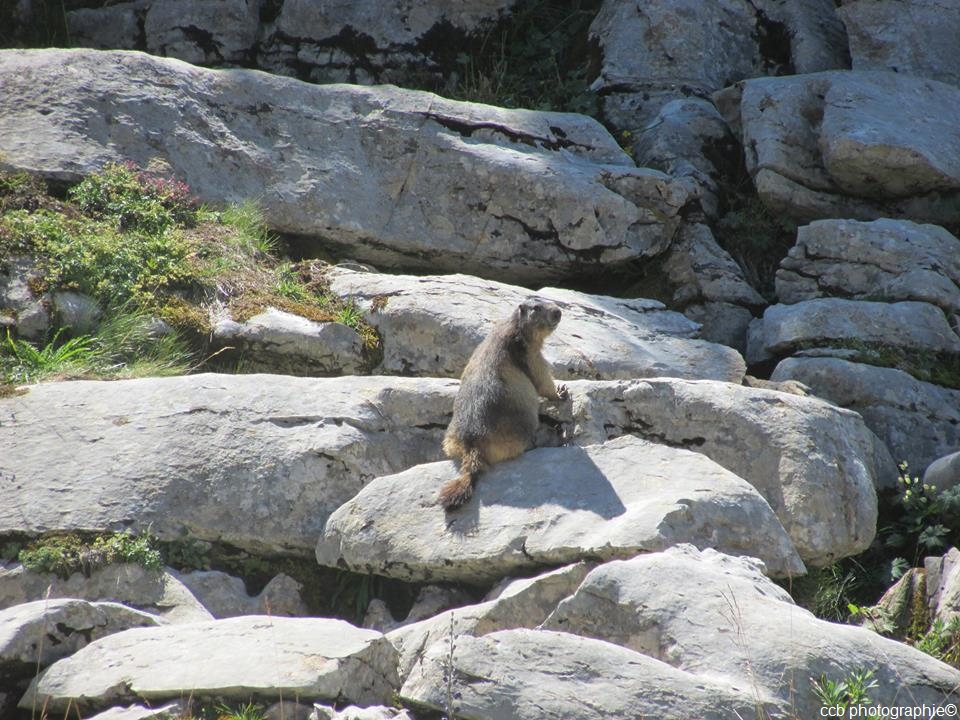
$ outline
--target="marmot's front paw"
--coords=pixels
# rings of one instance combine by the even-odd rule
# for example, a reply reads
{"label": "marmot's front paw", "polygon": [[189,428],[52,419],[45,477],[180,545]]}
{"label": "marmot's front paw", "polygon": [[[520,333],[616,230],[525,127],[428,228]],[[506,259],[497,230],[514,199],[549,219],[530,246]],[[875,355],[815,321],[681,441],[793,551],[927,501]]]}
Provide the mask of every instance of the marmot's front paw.
{"label": "marmot's front paw", "polygon": [[569,392],[565,384],[558,384],[556,388],[557,398],[562,401],[566,401],[569,397]]}

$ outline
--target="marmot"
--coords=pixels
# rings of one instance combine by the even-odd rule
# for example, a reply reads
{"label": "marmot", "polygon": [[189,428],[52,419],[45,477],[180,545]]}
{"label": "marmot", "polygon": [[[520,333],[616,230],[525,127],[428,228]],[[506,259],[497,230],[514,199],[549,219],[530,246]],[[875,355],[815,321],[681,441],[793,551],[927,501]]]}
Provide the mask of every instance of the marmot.
{"label": "marmot", "polygon": [[521,303],[509,317],[499,322],[473,353],[462,375],[460,387],[454,403],[453,417],[444,437],[443,448],[448,456],[459,461],[460,475],[442,486],[438,500],[448,511],[463,505],[471,498],[479,473],[492,464],[519,456],[532,446],[538,426],[539,395],[555,400],[566,399],[568,393],[563,385],[555,385],[548,365],[541,353],[544,340],[557,326],[561,317],[561,309],[549,302],[533,299]]}

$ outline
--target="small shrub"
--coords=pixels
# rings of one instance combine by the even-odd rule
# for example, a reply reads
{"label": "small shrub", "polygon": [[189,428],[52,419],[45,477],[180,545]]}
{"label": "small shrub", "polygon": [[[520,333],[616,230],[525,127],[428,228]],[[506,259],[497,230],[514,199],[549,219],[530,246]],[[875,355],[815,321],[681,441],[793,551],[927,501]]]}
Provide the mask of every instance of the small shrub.
{"label": "small shrub", "polygon": [[934,657],[955,667],[960,667],[960,616],[954,616],[947,623],[941,618],[937,618],[932,624],[928,631],[913,641],[914,647]]}
{"label": "small shrub", "polygon": [[152,539],[147,536],[136,536],[127,531],[119,533],[97,536],[90,542],[75,534],[61,534],[48,536],[32,542],[19,552],[19,560],[26,568],[36,572],[53,573],[65,579],[74,572],[81,571],[88,575],[94,569],[117,563],[137,563],[150,570],[157,570],[163,567],[161,554],[154,548]]}
{"label": "small shrub", "polygon": [[[824,708],[836,708],[842,711],[848,711],[852,708],[871,705],[868,692],[878,687],[873,671],[861,669],[850,673],[845,679],[837,681],[829,678],[823,673],[818,680],[810,679],[812,688]],[[872,712],[861,717],[878,717]],[[844,712],[838,717],[847,717],[850,713]]]}
{"label": "small shrub", "polygon": [[138,230],[148,234],[160,234],[175,225],[194,226],[198,217],[198,207],[191,195],[188,186],[181,182],[151,175],[140,170],[134,163],[108,163],[101,171],[90,175],[70,191],[70,197],[86,215],[95,219],[109,219],[115,222],[117,231]]}

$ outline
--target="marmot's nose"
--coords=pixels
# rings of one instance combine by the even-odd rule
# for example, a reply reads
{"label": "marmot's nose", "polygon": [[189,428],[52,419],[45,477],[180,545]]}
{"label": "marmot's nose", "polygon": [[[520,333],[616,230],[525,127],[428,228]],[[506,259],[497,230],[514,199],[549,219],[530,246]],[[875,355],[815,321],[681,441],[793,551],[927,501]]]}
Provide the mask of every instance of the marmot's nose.
{"label": "marmot's nose", "polygon": [[555,324],[559,322],[561,318],[561,310],[558,308],[551,308],[549,317],[551,321]]}

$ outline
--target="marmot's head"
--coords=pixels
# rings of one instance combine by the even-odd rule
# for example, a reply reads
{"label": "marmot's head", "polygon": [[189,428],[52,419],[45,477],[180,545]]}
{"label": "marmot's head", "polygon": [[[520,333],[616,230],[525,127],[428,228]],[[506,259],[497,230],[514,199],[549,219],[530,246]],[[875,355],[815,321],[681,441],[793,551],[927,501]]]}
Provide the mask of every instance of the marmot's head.
{"label": "marmot's head", "polygon": [[540,299],[532,298],[520,304],[517,310],[520,327],[524,336],[529,340],[535,342],[540,342],[556,328],[561,318],[561,310],[556,304]]}

